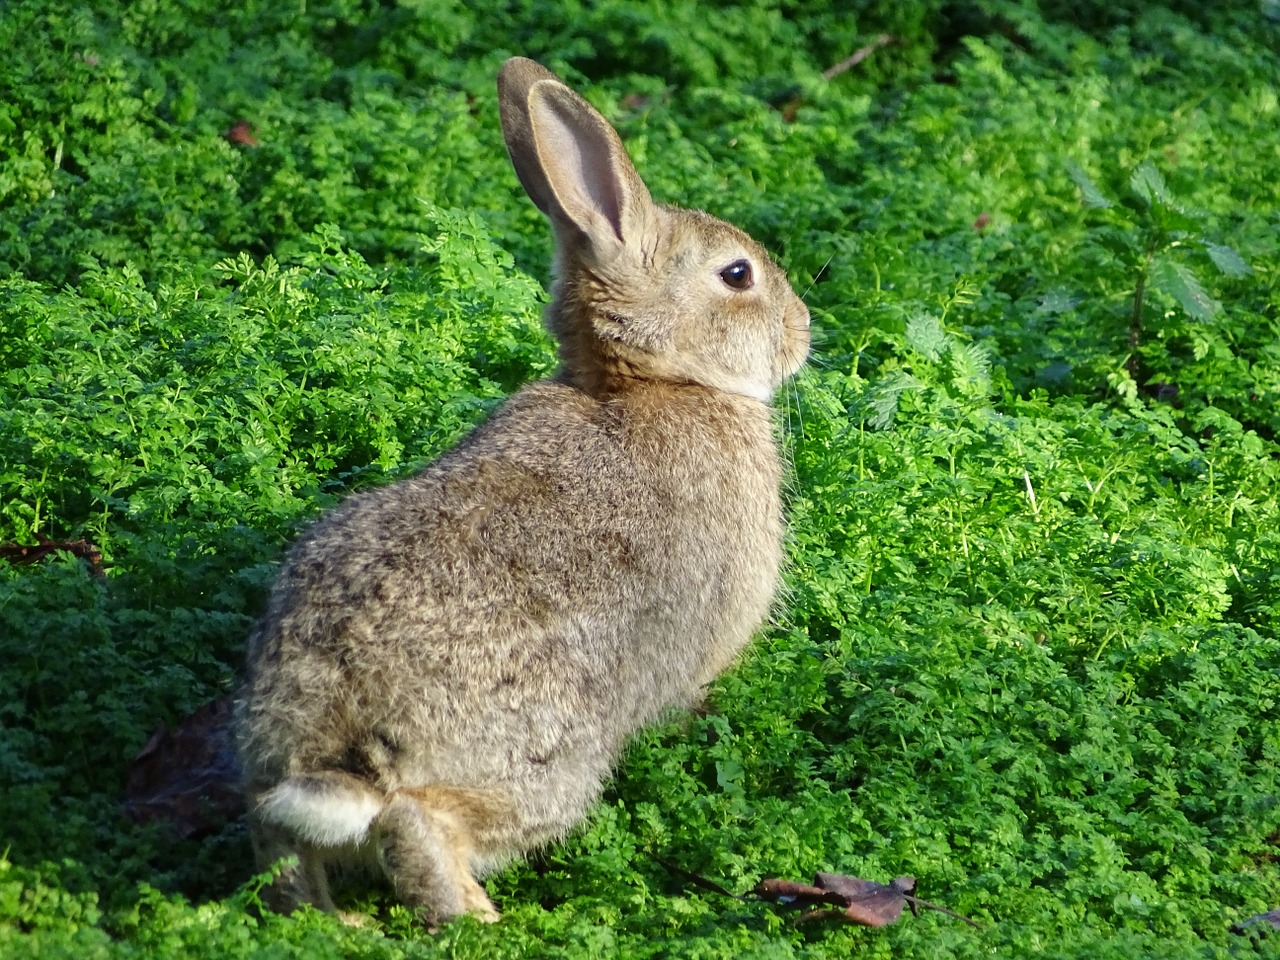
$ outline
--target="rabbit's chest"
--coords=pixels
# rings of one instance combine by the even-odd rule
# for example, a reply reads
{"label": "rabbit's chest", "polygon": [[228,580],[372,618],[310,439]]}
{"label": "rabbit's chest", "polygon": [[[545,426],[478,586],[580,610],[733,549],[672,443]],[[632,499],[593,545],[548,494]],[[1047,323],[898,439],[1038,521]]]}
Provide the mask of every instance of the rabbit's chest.
{"label": "rabbit's chest", "polygon": [[779,489],[780,467],[771,449],[749,458],[722,457],[688,467],[688,472],[674,480],[673,493],[656,511],[660,516],[653,518],[658,539],[651,554],[652,604],[634,628],[648,637],[654,675],[669,679],[672,700],[697,700],[702,687],[731,664],[768,614],[776,592],[782,556],[783,524]]}

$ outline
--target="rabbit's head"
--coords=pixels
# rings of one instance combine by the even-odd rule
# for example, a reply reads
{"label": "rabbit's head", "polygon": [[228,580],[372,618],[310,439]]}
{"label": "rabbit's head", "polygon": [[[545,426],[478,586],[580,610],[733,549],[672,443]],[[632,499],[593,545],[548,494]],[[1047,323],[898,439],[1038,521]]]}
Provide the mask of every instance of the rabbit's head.
{"label": "rabbit's head", "polygon": [[590,391],[616,389],[633,379],[691,383],[768,402],[775,388],[803,364],[809,348],[809,313],[781,270],[758,243],[736,228],[705,213],[655,204],[634,168],[616,132],[590,104],[549,71],[529,59],[513,58],[503,66],[498,83],[503,132],[513,164],[528,195],[550,220],[556,233],[556,280],[547,322],[560,344],[564,378]]}

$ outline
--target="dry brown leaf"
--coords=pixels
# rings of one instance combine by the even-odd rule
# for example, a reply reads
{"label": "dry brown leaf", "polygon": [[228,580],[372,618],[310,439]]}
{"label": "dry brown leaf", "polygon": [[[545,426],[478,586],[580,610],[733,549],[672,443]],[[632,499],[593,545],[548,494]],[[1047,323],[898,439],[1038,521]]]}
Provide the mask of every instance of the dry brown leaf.
{"label": "dry brown leaf", "polygon": [[761,881],[753,892],[765,899],[804,906],[831,905],[839,910],[814,910],[800,917],[801,921],[837,917],[865,926],[880,927],[896,922],[909,900],[916,881],[911,877],[900,877],[887,884],[840,874],[818,873],[812,885],[774,879]]}
{"label": "dry brown leaf", "polygon": [[231,729],[232,701],[228,695],[202,707],[184,719],[172,731],[162,726],[156,730],[131,764],[126,785],[125,811],[130,818],[141,823],[159,820],[170,823],[181,838],[192,838],[212,833],[243,813],[244,803],[239,784],[240,775]]}
{"label": "dry brown leaf", "polygon": [[1236,934],[1245,934],[1253,928],[1264,931],[1280,931],[1280,908],[1263,913],[1256,914],[1231,926],[1230,931]]}
{"label": "dry brown leaf", "polygon": [[253,124],[246,120],[238,120],[225,134],[226,138],[231,142],[251,147],[259,147],[260,143],[255,136],[256,130]]}

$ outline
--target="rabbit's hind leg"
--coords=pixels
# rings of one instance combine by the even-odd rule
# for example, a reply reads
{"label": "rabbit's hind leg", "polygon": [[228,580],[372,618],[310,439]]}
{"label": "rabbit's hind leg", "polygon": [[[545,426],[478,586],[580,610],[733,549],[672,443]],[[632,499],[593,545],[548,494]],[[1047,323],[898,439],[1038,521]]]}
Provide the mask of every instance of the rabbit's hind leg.
{"label": "rabbit's hind leg", "polygon": [[425,789],[399,792],[392,795],[374,822],[378,858],[399,899],[415,910],[431,925],[469,912],[484,921],[495,921],[500,917],[483,888],[472,875],[470,863],[473,845],[468,818],[445,790]]}
{"label": "rabbit's hind leg", "polygon": [[301,905],[308,903],[325,912],[335,912],[335,906],[330,894],[323,855],[311,845],[299,841],[290,830],[251,813],[250,818],[251,839],[258,867],[264,870],[286,858],[293,858],[281,866],[279,874],[263,891],[263,902],[274,912],[288,914]]}
{"label": "rabbit's hind leg", "polygon": [[264,869],[287,857],[295,857],[297,862],[285,863],[280,874],[265,892],[267,905],[278,912],[289,912],[305,902],[330,913],[335,910],[329,891],[325,865],[327,860],[344,860],[344,853],[354,850],[362,843],[384,800],[367,782],[345,772],[329,770],[291,776],[264,791],[250,791],[250,828],[259,868]]}

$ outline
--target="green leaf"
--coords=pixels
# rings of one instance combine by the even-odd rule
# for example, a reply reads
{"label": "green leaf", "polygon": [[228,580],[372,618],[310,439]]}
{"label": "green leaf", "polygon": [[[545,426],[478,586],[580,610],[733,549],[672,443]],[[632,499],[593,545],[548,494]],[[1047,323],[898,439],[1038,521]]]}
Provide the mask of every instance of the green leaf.
{"label": "green leaf", "polygon": [[976,343],[956,343],[951,351],[951,363],[953,371],[952,384],[963,394],[969,396],[983,396],[989,393],[991,388],[990,373],[991,363],[989,350],[983,345]]}
{"label": "green leaf", "polygon": [[1046,292],[1040,300],[1035,312],[1039,314],[1047,314],[1053,316],[1073,310],[1078,306],[1082,298],[1060,288]]}
{"label": "green leaf", "polygon": [[1105,197],[1083,168],[1073,160],[1068,160],[1065,165],[1069,175],[1081,191],[1082,202],[1086,208],[1104,209],[1113,206],[1112,202]]}
{"label": "green leaf", "polygon": [[1184,265],[1162,257],[1153,263],[1150,272],[1150,281],[1155,288],[1173,297],[1187,314],[1197,321],[1206,322],[1213,319],[1221,306],[1209,296],[1193,272]]}
{"label": "green leaf", "polygon": [[917,315],[908,322],[906,332],[908,344],[931,362],[937,362],[949,348],[951,339],[943,327],[939,319],[930,315]]}
{"label": "green leaf", "polygon": [[1204,242],[1203,245],[1209,257],[1222,273],[1232,277],[1242,277],[1252,272],[1252,268],[1235,249],[1229,246],[1214,243]]}
{"label": "green leaf", "polygon": [[891,426],[896,416],[901,396],[906,391],[923,389],[925,384],[917,378],[901,372],[896,372],[887,376],[869,391],[868,404],[873,412],[868,421],[871,427],[878,430],[885,429]]}
{"label": "green leaf", "polygon": [[1149,161],[1145,161],[1135,169],[1130,178],[1130,186],[1134,193],[1148,205],[1162,204],[1167,206],[1172,204],[1172,199],[1163,177],[1155,166]]}

